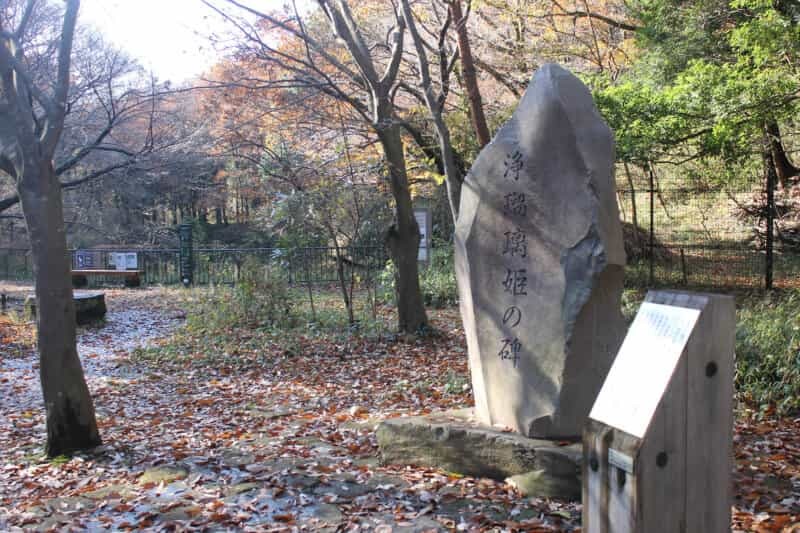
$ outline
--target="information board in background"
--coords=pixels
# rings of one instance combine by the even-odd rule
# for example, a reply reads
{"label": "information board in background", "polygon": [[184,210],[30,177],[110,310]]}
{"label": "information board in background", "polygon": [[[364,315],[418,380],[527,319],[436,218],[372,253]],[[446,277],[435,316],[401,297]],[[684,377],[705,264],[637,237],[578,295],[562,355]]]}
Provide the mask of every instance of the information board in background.
{"label": "information board in background", "polygon": [[84,250],[77,250],[75,253],[75,266],[79,269],[89,269],[95,267],[95,255],[93,252]]}
{"label": "information board in background", "polygon": [[418,261],[423,262],[428,262],[430,259],[431,235],[431,219],[432,217],[430,208],[414,208],[414,215],[418,225],[420,234],[420,240],[418,254]]}

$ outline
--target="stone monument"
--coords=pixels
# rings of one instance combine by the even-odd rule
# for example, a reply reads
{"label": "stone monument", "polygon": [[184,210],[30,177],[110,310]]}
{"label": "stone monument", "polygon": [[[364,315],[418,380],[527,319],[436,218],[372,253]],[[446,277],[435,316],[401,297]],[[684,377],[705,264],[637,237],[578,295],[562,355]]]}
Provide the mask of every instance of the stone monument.
{"label": "stone monument", "polygon": [[579,438],[589,412],[623,339],[625,329],[620,307],[625,257],[621,225],[615,195],[613,134],[598,113],[589,90],[575,76],[557,65],[547,64],[538,70],[512,117],[481,152],[464,182],[455,236],[456,271],[478,420],[483,424],[507,426],[526,436],[550,439]]}

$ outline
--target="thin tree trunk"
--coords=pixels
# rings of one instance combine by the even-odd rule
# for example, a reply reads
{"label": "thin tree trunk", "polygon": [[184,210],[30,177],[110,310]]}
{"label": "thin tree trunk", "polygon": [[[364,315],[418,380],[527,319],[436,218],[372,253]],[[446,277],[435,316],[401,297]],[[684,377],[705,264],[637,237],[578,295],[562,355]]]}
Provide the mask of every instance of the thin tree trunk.
{"label": "thin tree trunk", "polygon": [[317,317],[313,293],[311,270],[309,264],[310,260],[308,250],[307,248],[304,248],[303,258],[304,266],[304,270],[306,278],[306,282],[310,307],[312,316],[312,321],[315,322],[317,321]]}
{"label": "thin tree trunk", "polygon": [[470,46],[466,22],[462,11],[461,0],[450,0],[449,5],[457,33],[457,38],[464,83],[466,87],[469,102],[470,113],[479,147],[482,148],[490,142],[491,138],[483,108],[482,99],[477,81],[475,65]]}
{"label": "thin tree trunk", "polygon": [[774,190],[776,185],[777,171],[772,144],[772,137],[768,132],[766,141],[764,144],[763,157],[765,168],[765,190],[766,194],[765,201],[766,205],[763,212],[765,217],[765,288],[770,291],[773,287],[774,249],[775,224],[774,195]]}
{"label": "thin tree trunk", "polygon": [[783,145],[781,134],[777,121],[769,121],[766,126],[766,130],[769,140],[770,149],[775,171],[780,185],[783,189],[787,186],[790,178],[800,174],[800,170],[789,160]]}
{"label": "thin tree trunk", "polygon": [[347,288],[347,284],[344,271],[344,264],[341,250],[337,241],[335,233],[331,227],[328,227],[329,232],[333,241],[336,258],[337,268],[337,277],[339,281],[340,288],[348,316],[348,322],[350,326],[353,326],[355,322],[351,296],[348,292]]}
{"label": "thin tree trunk", "polygon": [[632,221],[634,232],[634,238],[636,242],[637,248],[642,248],[640,240],[636,201],[635,188],[631,173],[627,162],[623,162],[630,191],[631,197]]}
{"label": "thin tree trunk", "polygon": [[[455,163],[454,150],[452,144],[449,130],[442,115],[447,92],[443,92],[437,96],[433,90],[429,64],[423,41],[417,30],[415,21],[408,0],[403,0],[401,3],[403,14],[417,52],[417,58],[420,74],[420,84],[423,90],[424,98],[435,127],[439,143],[449,202],[453,222],[457,222],[460,205],[460,198],[462,183],[462,178]],[[440,60],[444,61],[446,54],[440,49]],[[448,76],[443,74],[441,82],[444,86]],[[452,8],[460,14],[460,8]],[[461,19],[457,17],[456,22],[461,21],[463,26]],[[480,101],[480,94],[478,93],[478,101]],[[444,27],[442,32],[447,31]],[[466,47],[468,52],[468,41]],[[458,2],[454,0],[454,4]]]}
{"label": "thin tree trunk", "polygon": [[35,272],[38,328],[38,344],[40,359],[40,374],[46,411],[47,442],[46,453],[51,457],[77,450],[90,448],[101,443],[92,402],[76,348],[76,327],[69,261],[63,224],[63,207],[60,188],[51,162],[47,161],[37,164],[32,160],[26,163],[26,175],[19,188],[23,211],[27,222]]}
{"label": "thin tree trunk", "polygon": [[405,156],[398,126],[392,125],[378,132],[390,173],[390,181],[395,204],[396,223],[389,229],[387,236],[387,244],[396,269],[395,290],[398,309],[398,329],[402,332],[417,332],[427,328],[428,321],[420,289],[417,257],[420,239],[419,228],[414,216],[410,191],[408,186],[405,163]]}

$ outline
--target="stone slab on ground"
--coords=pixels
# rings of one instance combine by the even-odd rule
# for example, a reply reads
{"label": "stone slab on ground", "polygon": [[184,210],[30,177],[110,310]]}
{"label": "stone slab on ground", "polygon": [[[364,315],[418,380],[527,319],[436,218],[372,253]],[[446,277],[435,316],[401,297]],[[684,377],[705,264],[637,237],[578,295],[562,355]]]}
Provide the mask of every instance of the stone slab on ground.
{"label": "stone slab on ground", "polygon": [[[107,308],[105,300],[105,293],[101,292],[85,291],[73,291],[73,300],[75,307],[76,319],[76,323],[80,325],[87,324],[96,320],[100,320],[104,318],[107,312]],[[26,317],[31,320],[36,320],[37,316],[37,303],[35,295],[28,295],[25,300],[24,308]]]}
{"label": "stone slab on ground", "polygon": [[420,416],[389,419],[380,423],[377,429],[377,438],[383,464],[406,464],[433,467],[460,474],[502,480],[516,476],[514,482],[523,493],[533,496],[579,499],[581,492],[581,447],[579,443],[565,444],[561,441],[533,439],[478,423],[471,408]]}
{"label": "stone slab on ground", "polygon": [[107,311],[105,300],[105,294],[102,292],[74,291],[73,298],[75,304],[76,314],[76,320],[78,324],[83,324],[104,318]]}

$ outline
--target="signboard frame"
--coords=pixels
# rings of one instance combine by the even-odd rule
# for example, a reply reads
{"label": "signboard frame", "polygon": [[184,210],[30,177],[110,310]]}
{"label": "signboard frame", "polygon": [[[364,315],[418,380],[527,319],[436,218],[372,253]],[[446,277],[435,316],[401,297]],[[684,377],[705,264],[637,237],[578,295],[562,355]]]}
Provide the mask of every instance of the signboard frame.
{"label": "signboard frame", "polygon": [[420,206],[413,209],[415,218],[419,227],[420,235],[420,240],[417,258],[419,262],[427,264],[430,262],[431,249],[432,219],[432,211],[430,207],[424,206]]}

